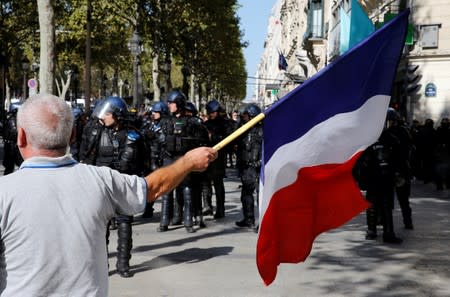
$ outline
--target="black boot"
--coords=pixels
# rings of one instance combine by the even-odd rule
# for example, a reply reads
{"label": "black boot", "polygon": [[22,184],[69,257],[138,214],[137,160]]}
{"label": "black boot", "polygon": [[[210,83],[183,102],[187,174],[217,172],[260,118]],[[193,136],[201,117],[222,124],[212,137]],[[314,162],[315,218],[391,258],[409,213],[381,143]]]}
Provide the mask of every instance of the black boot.
{"label": "black boot", "polygon": [[396,237],[394,230],[392,213],[392,209],[389,207],[384,207],[383,212],[384,216],[383,217],[384,222],[383,229],[383,242],[388,243],[396,244],[400,244],[404,241],[400,238]]}
{"label": "black boot", "polygon": [[151,218],[153,217],[153,213],[154,209],[153,208],[154,202],[147,202],[146,205],[144,212],[142,215],[142,218]]}
{"label": "black boot", "polygon": [[373,240],[377,238],[377,221],[378,219],[376,210],[373,205],[366,210],[367,229],[368,227],[365,238],[368,240]]}
{"label": "black boot", "polygon": [[166,194],[161,197],[162,200],[161,205],[161,212],[160,225],[157,229],[158,232],[163,232],[168,231],[168,227],[170,220],[170,204],[171,200],[172,200],[170,195]]}
{"label": "black boot", "polygon": [[236,226],[243,228],[255,229],[255,225],[254,220],[244,218],[243,220],[235,222]]}
{"label": "black boot", "polygon": [[122,277],[127,278],[132,276],[129,265],[129,261],[131,257],[132,239],[132,229],[131,225],[132,221],[132,217],[126,216],[121,216],[118,220],[118,236],[117,257],[117,261],[116,266],[118,274]]}
{"label": "black boot", "polygon": [[241,227],[251,228],[255,228],[254,219],[254,205],[253,196],[251,195],[248,195],[241,197],[242,207],[244,218],[240,221],[235,222],[236,226]]}
{"label": "black boot", "polygon": [[196,231],[193,227],[193,208],[192,201],[191,188],[187,186],[183,188],[184,208],[183,213],[183,222],[187,232],[192,233]]}
{"label": "black boot", "polygon": [[176,193],[176,197],[174,203],[173,211],[173,215],[171,223],[173,225],[181,225],[182,223],[183,202],[183,195],[182,191],[180,194],[179,188],[177,188]]}
{"label": "black boot", "polygon": [[214,180],[215,193],[216,201],[216,212],[214,216],[215,219],[219,219],[225,217],[225,191],[223,181],[222,179],[217,179],[219,180]]}
{"label": "black boot", "polygon": [[202,191],[201,196],[202,194],[203,205],[202,214],[205,215],[213,215],[212,198],[212,192],[211,185],[209,180],[202,182]]}

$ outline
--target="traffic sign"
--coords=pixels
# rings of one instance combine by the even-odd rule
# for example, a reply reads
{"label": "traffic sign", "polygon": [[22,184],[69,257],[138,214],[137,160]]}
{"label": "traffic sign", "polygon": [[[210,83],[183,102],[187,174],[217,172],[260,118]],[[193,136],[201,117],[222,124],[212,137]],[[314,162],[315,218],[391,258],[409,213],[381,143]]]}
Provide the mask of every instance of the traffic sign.
{"label": "traffic sign", "polygon": [[37,89],[38,85],[38,83],[36,79],[29,79],[28,82],[28,87],[31,89]]}

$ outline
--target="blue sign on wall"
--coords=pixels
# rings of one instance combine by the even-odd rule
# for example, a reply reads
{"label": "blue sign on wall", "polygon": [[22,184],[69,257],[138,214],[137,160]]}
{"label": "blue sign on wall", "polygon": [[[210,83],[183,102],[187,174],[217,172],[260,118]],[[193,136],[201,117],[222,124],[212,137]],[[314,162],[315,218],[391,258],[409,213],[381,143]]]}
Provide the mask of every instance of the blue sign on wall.
{"label": "blue sign on wall", "polygon": [[434,83],[428,83],[425,88],[425,97],[436,97],[436,93],[437,93],[436,87]]}

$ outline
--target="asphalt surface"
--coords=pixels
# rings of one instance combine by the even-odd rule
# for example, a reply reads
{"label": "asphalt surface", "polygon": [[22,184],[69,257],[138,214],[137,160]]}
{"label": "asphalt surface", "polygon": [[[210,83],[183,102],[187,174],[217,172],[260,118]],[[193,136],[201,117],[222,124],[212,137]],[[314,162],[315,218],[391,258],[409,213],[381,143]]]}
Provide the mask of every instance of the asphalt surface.
{"label": "asphalt surface", "polygon": [[[189,235],[182,226],[171,226],[168,232],[160,233],[156,231],[159,224],[160,202],[156,201],[154,218],[144,220],[137,215],[133,227],[133,245],[131,266],[134,276],[126,279],[117,275],[115,268],[116,231],[112,231],[109,245],[110,281],[110,297],[145,297],[149,296],[204,297],[329,296],[405,297],[410,296],[450,296],[450,190],[436,191],[434,185],[413,182],[411,202],[415,230],[404,230],[398,206],[394,211],[394,222],[397,235],[405,240],[401,245],[383,244],[381,237],[373,241],[365,240],[365,213],[361,214],[343,226],[320,235],[315,241],[311,254],[303,264],[280,264],[276,280],[269,286],[265,287],[256,269],[255,252],[257,233],[235,227],[234,222],[241,219],[240,184],[235,171],[230,169],[225,180],[226,194],[226,217],[217,221],[210,216],[205,217],[207,227]],[[4,156],[0,142],[0,159]],[[0,175],[3,170],[0,164]]]}
{"label": "asphalt surface", "polygon": [[[110,296],[179,296],[183,297],[280,296],[366,296],[374,297],[391,296],[450,296],[450,217],[450,191],[435,191],[432,184],[414,183],[411,201],[415,230],[403,230],[400,208],[394,210],[395,229],[398,236],[405,240],[401,245],[384,244],[381,238],[374,241],[365,240],[365,213],[361,214],[345,225],[325,233],[316,239],[311,254],[303,264],[282,264],[279,268],[276,280],[268,287],[264,286],[257,271],[255,259],[256,233],[235,227],[233,223],[241,218],[241,211],[239,181],[234,170],[229,170],[226,184],[226,218],[218,220],[206,216],[207,227],[192,234],[186,233],[183,227],[172,227],[170,231],[163,233],[155,232],[158,225],[160,204],[155,204],[155,217],[149,220],[141,220],[138,215],[133,230],[133,248],[131,263],[134,274],[132,278],[124,279],[117,275],[114,270],[110,270]],[[115,253],[110,253],[110,267],[114,267]],[[114,241],[110,248],[115,249]]]}

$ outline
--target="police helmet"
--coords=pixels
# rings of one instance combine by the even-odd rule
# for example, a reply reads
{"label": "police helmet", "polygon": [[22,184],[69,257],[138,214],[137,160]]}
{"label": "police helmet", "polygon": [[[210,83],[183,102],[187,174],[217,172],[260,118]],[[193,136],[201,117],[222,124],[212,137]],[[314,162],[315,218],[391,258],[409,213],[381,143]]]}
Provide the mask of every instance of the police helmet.
{"label": "police helmet", "polygon": [[197,115],[198,113],[198,111],[194,104],[191,102],[190,101],[186,102],[185,110],[186,109],[188,111],[192,112],[193,115]]}
{"label": "police helmet", "polygon": [[76,106],[72,108],[72,114],[74,118],[75,119],[76,119],[80,118],[83,112],[82,109]]}
{"label": "police helmet", "polygon": [[243,113],[246,113],[252,118],[256,116],[261,113],[261,109],[258,105],[251,103],[247,105],[246,105],[244,110]]}
{"label": "police helmet", "polygon": [[15,103],[11,103],[9,106],[9,112],[14,113],[12,112],[17,112],[22,103],[23,102],[13,102]]}
{"label": "police helmet", "polygon": [[153,112],[159,112],[161,114],[166,114],[168,113],[168,109],[167,105],[163,102],[157,102],[152,105],[151,110]]}
{"label": "police helmet", "polygon": [[185,108],[186,102],[187,101],[186,96],[180,91],[176,90],[168,93],[167,98],[167,102],[170,103],[175,103],[177,107],[177,109],[182,110],[186,109]]}
{"label": "police helmet", "polygon": [[127,106],[124,100],[121,98],[117,96],[110,96],[98,104],[95,108],[92,114],[93,117],[98,117],[96,118],[103,119],[106,113],[112,113],[115,118],[118,119],[124,119],[127,115],[128,114],[127,110]]}
{"label": "police helmet", "polygon": [[215,99],[214,99],[210,101],[209,101],[206,106],[206,110],[208,114],[215,112],[216,112],[220,111],[221,107],[219,102]]}
{"label": "police helmet", "polygon": [[388,108],[387,113],[386,120],[389,121],[396,121],[400,119],[400,114],[393,108]]}

